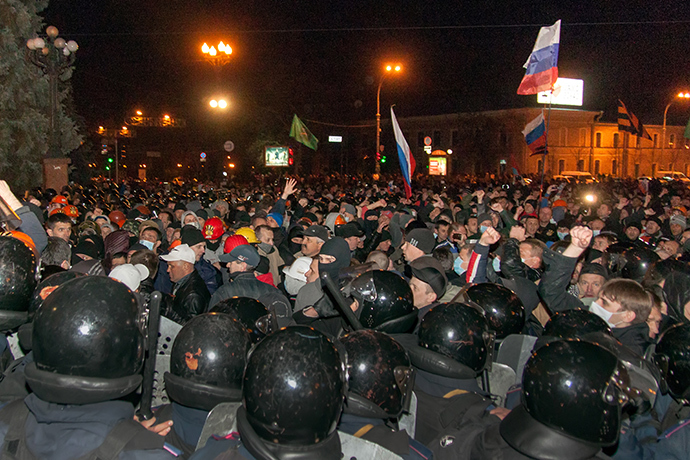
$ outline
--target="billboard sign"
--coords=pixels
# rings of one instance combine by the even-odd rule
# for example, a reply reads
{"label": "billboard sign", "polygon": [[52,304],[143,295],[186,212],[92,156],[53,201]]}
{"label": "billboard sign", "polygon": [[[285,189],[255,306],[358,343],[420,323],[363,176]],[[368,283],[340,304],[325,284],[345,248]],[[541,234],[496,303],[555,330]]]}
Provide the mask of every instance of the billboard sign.
{"label": "billboard sign", "polygon": [[265,146],[265,165],[268,167],[273,167],[275,166],[280,167],[289,165],[288,158],[289,160],[289,148],[286,146]]}
{"label": "billboard sign", "polygon": [[537,93],[537,102],[543,104],[549,104],[575,106],[583,106],[583,95],[584,83],[582,79],[558,78],[554,86],[553,94],[547,91]]}
{"label": "billboard sign", "polygon": [[429,175],[440,175],[445,176],[447,172],[447,159],[444,157],[430,157],[429,162]]}

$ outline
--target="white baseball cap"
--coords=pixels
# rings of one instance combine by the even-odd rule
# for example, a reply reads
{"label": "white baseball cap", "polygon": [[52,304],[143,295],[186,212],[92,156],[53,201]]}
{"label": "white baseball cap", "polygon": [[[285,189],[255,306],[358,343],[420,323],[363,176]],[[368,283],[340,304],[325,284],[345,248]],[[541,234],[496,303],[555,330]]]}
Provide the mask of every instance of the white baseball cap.
{"label": "white baseball cap", "polygon": [[109,277],[121,282],[133,291],[136,291],[140,285],[141,281],[145,280],[149,275],[149,270],[145,265],[141,264],[131,265],[133,264],[123,264],[116,267],[110,272]]}
{"label": "white baseball cap", "polygon": [[165,260],[166,262],[183,261],[193,264],[196,262],[196,256],[194,251],[190,248],[188,244],[180,244],[173,249],[169,254],[161,256],[161,259]]}

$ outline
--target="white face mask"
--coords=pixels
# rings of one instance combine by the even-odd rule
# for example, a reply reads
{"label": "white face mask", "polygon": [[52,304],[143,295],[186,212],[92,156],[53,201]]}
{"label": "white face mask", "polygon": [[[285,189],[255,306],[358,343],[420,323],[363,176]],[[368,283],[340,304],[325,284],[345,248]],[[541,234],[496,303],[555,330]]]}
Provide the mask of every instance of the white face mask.
{"label": "white face mask", "polygon": [[609,327],[613,328],[622,322],[614,323],[610,323],[610,319],[615,314],[605,309],[595,301],[591,303],[589,311],[595,314],[601,318],[606,322]]}
{"label": "white face mask", "polygon": [[598,236],[600,234],[601,230],[592,230],[593,237]]}
{"label": "white face mask", "polygon": [[152,250],[154,249],[154,243],[146,240],[141,240],[138,242],[147,248],[147,249]]}
{"label": "white face mask", "polygon": [[501,262],[500,258],[496,257],[495,256],[492,262],[492,265],[495,272],[498,273],[500,272]]}
{"label": "white face mask", "polygon": [[466,267],[462,267],[465,263],[462,258],[458,256],[455,260],[454,263],[454,271],[459,275],[461,275],[466,272]]}

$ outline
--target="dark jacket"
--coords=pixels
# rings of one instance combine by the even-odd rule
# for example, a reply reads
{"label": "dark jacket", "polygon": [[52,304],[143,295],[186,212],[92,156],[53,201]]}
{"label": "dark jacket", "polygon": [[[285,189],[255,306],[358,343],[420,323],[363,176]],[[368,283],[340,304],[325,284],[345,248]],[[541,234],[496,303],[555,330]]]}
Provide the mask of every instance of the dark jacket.
{"label": "dark jacket", "polygon": [[[34,393],[25,398],[24,403],[29,411],[25,426],[26,446],[35,457],[44,460],[68,458],[78,458],[98,448],[115,426],[121,423],[131,423],[134,415],[134,409],[131,403],[120,401],[111,401],[82,405],[65,405],[49,403],[38,398]],[[175,459],[173,455],[163,450],[164,439],[140,426],[135,438],[126,445],[119,455],[120,460],[154,460]],[[6,422],[0,422],[0,442],[3,442],[8,434],[9,426]]]}
{"label": "dark jacket", "polygon": [[568,292],[571,278],[577,264],[577,258],[567,257],[549,249],[545,249],[543,255],[543,260],[544,264],[547,268],[544,272],[538,287],[538,291],[540,296],[550,311],[554,313],[574,309],[587,309],[583,303],[577,298]]}
{"label": "dark jacket", "polygon": [[211,295],[217,290],[222,281],[222,278],[219,270],[213,266],[210,262],[203,258],[202,258],[197,262],[195,264],[195,270],[197,271],[204,282],[208,290]]}
{"label": "dark jacket", "polygon": [[482,425],[481,423],[469,423],[447,433],[446,446],[437,448],[434,452],[435,459],[474,460],[522,460],[543,458],[569,460],[607,459],[607,456],[601,453],[601,449],[566,436],[532,419],[521,406],[515,409],[499,424]]}
{"label": "dark jacket", "polygon": [[167,305],[164,310],[163,315],[172,320],[180,324],[184,324],[195,316],[205,312],[211,296],[203,280],[195,269],[191,274],[181,280],[174,290],[174,297],[171,304]]}
{"label": "dark jacket", "polygon": [[429,458],[433,455],[428,448],[419,442],[411,438],[405,430],[400,431],[392,429],[385,424],[384,420],[362,417],[346,413],[342,415],[338,427],[339,431],[358,437],[377,444],[381,446],[406,460],[424,460]]}
{"label": "dark jacket", "polygon": [[643,323],[634,324],[630,326],[621,328],[616,327],[612,328],[613,336],[617,339],[624,345],[642,357],[650,343],[649,330],[648,326],[646,322],[641,322]]}
{"label": "dark jacket", "polygon": [[551,222],[544,226],[540,226],[538,230],[535,235],[535,238],[546,243],[549,242],[555,242],[559,240],[557,232],[557,225]]}
{"label": "dark jacket", "polygon": [[229,278],[229,282],[221,286],[213,295],[208,303],[209,309],[223,300],[235,297],[247,297],[257,300],[263,304],[267,309],[275,314],[279,327],[283,327],[287,326],[291,319],[292,313],[292,308],[290,303],[286,296],[281,293],[277,288],[272,286],[257,279],[252,272],[232,273]]}
{"label": "dark jacket", "polygon": [[519,244],[518,239],[510,238],[503,247],[503,256],[501,260],[501,272],[504,277],[510,279],[520,277],[535,282],[541,278],[541,270],[533,269],[522,262],[519,250]]}
{"label": "dark jacket", "polygon": [[162,406],[155,412],[156,424],[172,420],[174,424],[168,435],[165,436],[166,442],[182,451],[180,458],[188,458],[194,453],[209,412],[204,410],[188,407],[172,402],[173,403]]}

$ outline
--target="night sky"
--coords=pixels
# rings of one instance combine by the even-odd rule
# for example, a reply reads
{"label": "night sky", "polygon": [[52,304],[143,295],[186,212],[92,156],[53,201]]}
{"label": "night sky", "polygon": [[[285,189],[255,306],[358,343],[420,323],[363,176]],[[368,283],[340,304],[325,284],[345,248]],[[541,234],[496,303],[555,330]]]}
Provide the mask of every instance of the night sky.
{"label": "night sky", "polygon": [[[305,119],[344,124],[374,119],[376,108],[376,86],[384,62],[401,61],[405,73],[384,83],[381,101],[383,108],[395,103],[398,117],[534,106],[536,97],[515,94],[524,72],[522,66],[530,52],[540,27],[562,19],[559,71],[561,76],[585,79],[585,109],[605,110],[605,121],[615,121],[616,99],[621,98],[645,124],[661,124],[664,107],[679,89],[690,89],[690,1],[559,1],[539,2],[517,1],[302,1],[172,1],[53,0],[45,13],[46,23],[56,25],[64,37],[77,40],[80,46],[73,83],[77,108],[89,125],[119,122],[138,108],[150,115],[168,113],[188,119],[192,127],[208,129],[220,123],[227,129],[239,131],[254,127],[276,126],[287,129],[294,112]],[[233,47],[233,62],[218,72],[201,58],[201,43],[215,44],[222,39]],[[208,110],[207,98],[220,92],[229,96],[231,108],[222,120]],[[690,105],[680,102],[669,111],[669,123],[685,125],[690,115]]]}

